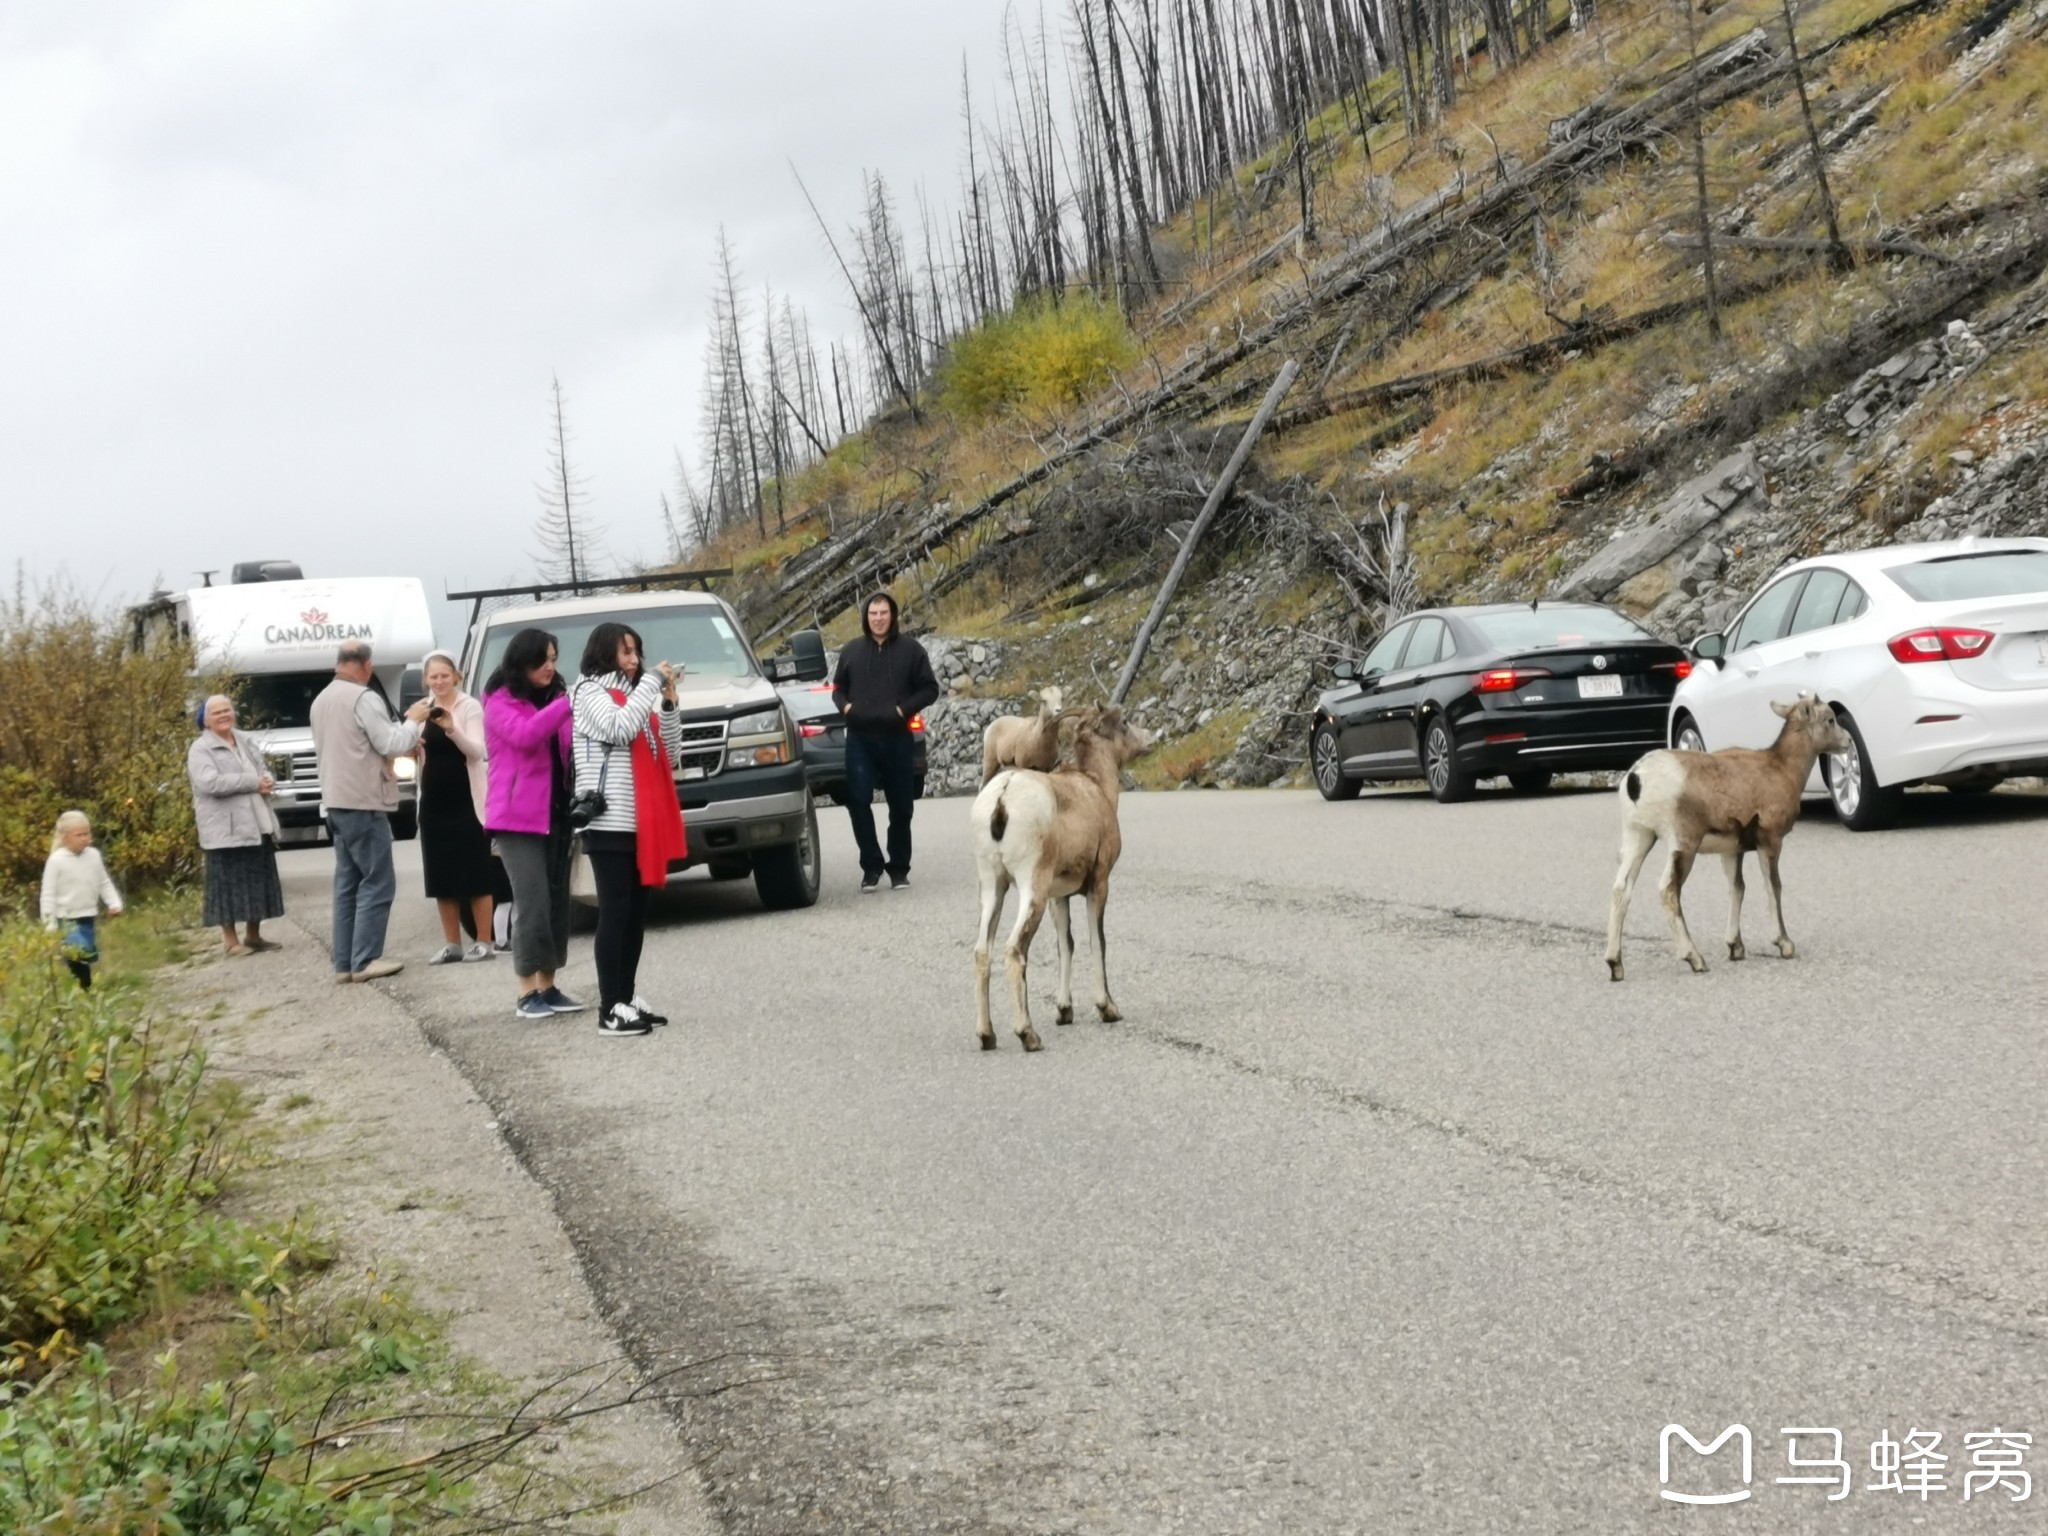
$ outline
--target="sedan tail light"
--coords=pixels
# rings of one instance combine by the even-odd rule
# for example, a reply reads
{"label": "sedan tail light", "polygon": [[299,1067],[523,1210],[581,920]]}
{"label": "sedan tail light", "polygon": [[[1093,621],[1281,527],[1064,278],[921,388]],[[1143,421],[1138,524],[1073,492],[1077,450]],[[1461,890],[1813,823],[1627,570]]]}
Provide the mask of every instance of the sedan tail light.
{"label": "sedan tail light", "polygon": [[911,716],[908,725],[911,732],[918,733],[925,731],[926,727],[924,718],[921,712]]}
{"label": "sedan tail light", "polygon": [[1995,637],[1989,632],[1971,628],[1930,627],[1901,634],[1888,642],[1887,649],[1897,661],[1906,664],[1944,660],[1954,661],[1971,659],[1983,654]]}
{"label": "sedan tail light", "polygon": [[813,738],[827,734],[828,726],[818,722],[804,722],[799,725],[800,735],[805,738]]}
{"label": "sedan tail light", "polygon": [[1507,667],[1487,670],[1474,676],[1474,688],[1481,693],[1492,693],[1516,691],[1530,682],[1552,676],[1549,671],[1541,669]]}
{"label": "sedan tail light", "polygon": [[1676,680],[1683,682],[1694,669],[1694,663],[1688,658],[1674,661],[1653,664],[1651,671],[1670,671],[1674,673]]}

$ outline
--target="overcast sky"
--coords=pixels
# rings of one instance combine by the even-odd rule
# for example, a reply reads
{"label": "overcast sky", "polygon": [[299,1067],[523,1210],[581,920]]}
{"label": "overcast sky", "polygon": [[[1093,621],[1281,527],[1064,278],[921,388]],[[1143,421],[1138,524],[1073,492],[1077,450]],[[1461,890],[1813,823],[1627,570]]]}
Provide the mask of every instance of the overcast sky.
{"label": "overcast sky", "polygon": [[858,324],[788,168],[793,160],[838,231],[858,212],[862,167],[882,169],[908,212],[917,182],[950,208],[961,158],[959,71],[965,53],[979,92],[996,82],[1005,0],[625,0],[570,5],[403,0],[155,4],[12,0],[0,15],[0,551],[34,578],[65,574],[108,603],[245,559],[295,558],[310,575],[419,574],[431,590],[530,578],[551,376],[559,372],[592,512],[621,556],[660,554],[659,494],[672,486],[674,448],[693,454],[714,238],[723,223],[754,296],[767,281],[808,309],[821,341]]}

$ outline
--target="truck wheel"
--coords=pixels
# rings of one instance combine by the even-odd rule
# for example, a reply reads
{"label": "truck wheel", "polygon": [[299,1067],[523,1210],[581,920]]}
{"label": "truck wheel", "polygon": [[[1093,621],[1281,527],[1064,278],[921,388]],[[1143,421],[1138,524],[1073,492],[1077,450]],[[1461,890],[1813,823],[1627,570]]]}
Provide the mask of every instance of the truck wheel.
{"label": "truck wheel", "polygon": [[801,834],[798,842],[758,851],[752,856],[757,893],[764,907],[773,910],[792,910],[810,907],[817,902],[821,880],[821,853],[814,802],[807,792]]}
{"label": "truck wheel", "polygon": [[407,802],[388,814],[393,838],[400,841],[411,840],[416,838],[418,827],[416,802]]}

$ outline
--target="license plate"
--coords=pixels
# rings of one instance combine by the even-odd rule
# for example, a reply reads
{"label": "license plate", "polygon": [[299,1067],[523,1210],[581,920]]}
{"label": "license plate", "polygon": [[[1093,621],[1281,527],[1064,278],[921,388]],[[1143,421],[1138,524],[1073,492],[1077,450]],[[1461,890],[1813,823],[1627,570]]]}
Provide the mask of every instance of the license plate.
{"label": "license plate", "polygon": [[1623,696],[1623,679],[1618,676],[1583,676],[1578,679],[1579,697],[1584,698],[1613,698]]}

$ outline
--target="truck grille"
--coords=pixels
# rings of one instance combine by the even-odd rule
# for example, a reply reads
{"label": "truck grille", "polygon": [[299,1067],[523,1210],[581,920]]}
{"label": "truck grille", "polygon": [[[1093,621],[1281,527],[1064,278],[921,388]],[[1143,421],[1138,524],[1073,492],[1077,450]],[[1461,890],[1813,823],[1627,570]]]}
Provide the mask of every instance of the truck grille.
{"label": "truck grille", "polygon": [[310,748],[291,752],[273,752],[265,754],[265,761],[271,776],[279,783],[317,783],[319,778],[316,752]]}
{"label": "truck grille", "polygon": [[681,754],[678,769],[678,778],[700,779],[718,776],[724,765],[728,721],[701,723],[681,727]]}

